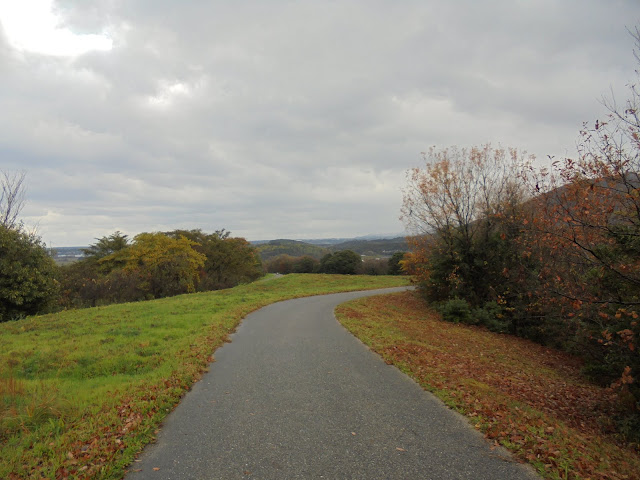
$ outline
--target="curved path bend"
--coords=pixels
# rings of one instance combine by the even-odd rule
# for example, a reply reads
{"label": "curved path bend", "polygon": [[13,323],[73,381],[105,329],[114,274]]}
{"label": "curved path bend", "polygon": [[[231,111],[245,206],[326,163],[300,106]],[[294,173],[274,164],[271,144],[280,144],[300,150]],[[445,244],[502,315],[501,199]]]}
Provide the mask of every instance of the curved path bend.
{"label": "curved path bend", "polygon": [[531,469],[515,462],[502,450],[493,448],[463,417],[452,411],[394,367],[386,364],[337,322],[333,313],[336,305],[359,297],[401,290],[400,288],[309,297],[276,303],[247,316],[232,336],[232,341],[215,352],[216,362],[167,418],[154,444],[148,446],[137,462],[131,465],[127,480],[302,479],[426,479],[521,480],[538,478]]}

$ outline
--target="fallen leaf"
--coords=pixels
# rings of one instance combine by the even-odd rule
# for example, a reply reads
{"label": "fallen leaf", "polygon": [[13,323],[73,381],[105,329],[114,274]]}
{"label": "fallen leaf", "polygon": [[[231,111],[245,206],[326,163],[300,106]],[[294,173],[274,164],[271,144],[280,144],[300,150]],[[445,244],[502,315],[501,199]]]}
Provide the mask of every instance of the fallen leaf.
{"label": "fallen leaf", "polygon": [[154,466],[153,471],[158,471],[161,469],[157,467],[155,467]]}

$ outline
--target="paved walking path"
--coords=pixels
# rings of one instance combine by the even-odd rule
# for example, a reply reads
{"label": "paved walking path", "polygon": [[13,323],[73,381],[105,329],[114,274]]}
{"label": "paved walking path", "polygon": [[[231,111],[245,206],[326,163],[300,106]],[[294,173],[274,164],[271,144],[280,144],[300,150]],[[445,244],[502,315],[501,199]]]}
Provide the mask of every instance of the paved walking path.
{"label": "paved walking path", "polygon": [[127,480],[186,479],[202,480],[225,479],[434,479],[513,480],[538,478],[530,469],[513,461],[502,450],[492,450],[483,437],[462,417],[451,411],[394,367],[386,364],[338,324],[332,312],[336,305],[357,297],[400,289],[389,289],[375,292],[358,292],[312,297],[273,304],[248,316],[232,337],[232,342],[219,349],[209,371],[167,419],[154,444],[149,446],[131,467]]}

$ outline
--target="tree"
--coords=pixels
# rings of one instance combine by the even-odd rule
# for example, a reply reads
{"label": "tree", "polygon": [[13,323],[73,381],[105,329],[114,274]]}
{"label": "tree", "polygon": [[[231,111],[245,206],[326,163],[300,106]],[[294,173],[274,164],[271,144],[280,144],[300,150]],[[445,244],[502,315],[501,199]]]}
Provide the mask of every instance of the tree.
{"label": "tree", "polygon": [[293,272],[295,262],[297,257],[294,257],[287,254],[283,254],[272,257],[265,261],[265,270],[269,273],[289,274]]}
{"label": "tree", "polygon": [[[402,264],[414,276],[429,299],[437,302],[443,318],[480,323],[499,325],[508,319],[510,332],[545,343],[553,343],[581,354],[586,361],[585,370],[597,381],[616,388],[625,411],[619,418],[619,424],[632,441],[640,440],[640,355],[638,340],[640,329],[640,92],[636,85],[630,85],[630,99],[620,106],[613,98],[602,101],[609,111],[607,118],[584,125],[576,157],[554,161],[550,171],[536,171],[530,166],[512,168],[522,156],[510,152],[511,161],[503,165],[504,153],[484,147],[480,149],[430,151],[425,168],[410,171],[402,212],[404,221],[416,235],[407,240],[413,247]],[[640,63],[640,29],[632,32],[636,44],[635,59]],[[528,180],[532,199],[525,195],[516,179]]]}
{"label": "tree", "polygon": [[71,264],[60,267],[59,279],[61,287],[59,303],[62,308],[74,308],[107,304],[144,299],[145,295],[141,288],[141,279],[137,276],[123,270],[127,260],[123,253],[130,244],[127,236],[116,230],[113,234],[97,239],[96,243],[83,250],[85,258]]}
{"label": "tree", "polygon": [[510,209],[522,202],[524,194],[523,186],[519,180],[519,170],[533,160],[533,156],[528,156],[513,149],[494,148],[487,144],[480,147],[473,147],[469,149],[453,147],[440,150],[433,147],[423,154],[425,164],[423,168],[412,168],[408,173],[401,218],[414,234],[437,234],[446,242],[452,242],[454,237],[463,236],[463,241],[468,243],[477,235],[482,233],[483,227],[476,220],[500,218],[505,208]]}
{"label": "tree", "polygon": [[293,256],[286,254],[282,254],[277,256],[269,258],[265,263],[265,270],[270,273],[278,273],[282,274],[297,273],[315,273],[319,268],[320,261],[308,255],[298,256]]}
{"label": "tree", "polygon": [[123,272],[138,276],[141,280],[141,289],[151,298],[157,298],[186,293],[195,292],[201,269],[205,263],[207,257],[193,249],[197,244],[183,236],[172,238],[162,233],[141,233],[135,237],[132,245],[103,258],[98,263],[125,261]]}
{"label": "tree", "polygon": [[129,242],[128,237],[118,231],[102,238],[85,250],[86,258],[63,268],[60,278],[62,283],[61,307],[91,306],[169,296],[178,294],[232,287],[239,284],[252,281],[264,274],[255,249],[244,239],[231,237],[229,232],[222,230],[208,235],[199,230],[178,230],[167,233],[142,233]]}
{"label": "tree", "polygon": [[40,238],[33,233],[23,232],[22,224],[18,222],[18,217],[24,205],[25,199],[25,172],[11,173],[0,170],[0,322],[42,312],[50,306],[57,292],[58,285],[55,279],[56,267]]}
{"label": "tree", "polygon": [[56,267],[39,237],[0,225],[0,321],[5,321],[43,312],[51,305],[58,291],[58,285],[56,279]]}
{"label": "tree", "polygon": [[388,272],[388,259],[372,258],[365,258],[361,263],[356,273],[367,275],[386,275]]}
{"label": "tree", "polygon": [[5,171],[0,171],[0,225],[10,229],[16,228],[18,217],[24,205],[25,199],[25,182],[26,172],[20,172],[11,174]]}
{"label": "tree", "polygon": [[316,272],[319,267],[319,261],[316,259],[308,255],[303,256],[299,257],[294,260],[292,269],[293,273],[312,273]]}
{"label": "tree", "polygon": [[[469,149],[447,148],[440,150],[433,148],[423,155],[425,166],[408,171],[408,185],[405,190],[401,217],[414,236],[407,239],[413,251],[405,260],[405,266],[414,273],[424,294],[432,301],[441,302],[457,298],[465,299],[473,307],[481,308],[488,302],[505,302],[515,299],[514,286],[505,278],[509,273],[520,269],[521,258],[513,241],[519,234],[523,213],[522,206],[525,195],[524,185],[519,181],[519,170],[533,158],[514,149],[506,150],[486,145]],[[519,328],[514,319],[513,329]]]}
{"label": "tree", "polygon": [[99,239],[96,238],[97,242],[91,245],[86,249],[82,249],[85,256],[97,260],[110,255],[123,249],[129,246],[128,236],[119,231],[117,231],[108,236],[105,236]]}
{"label": "tree", "polygon": [[351,250],[343,250],[325,255],[320,261],[320,270],[322,273],[337,274],[345,274],[349,275],[356,274],[362,262],[361,256]]}
{"label": "tree", "polygon": [[[535,187],[540,190],[536,203],[542,214],[534,218],[538,255],[546,260],[540,275],[542,282],[537,292],[542,302],[549,306],[553,314],[576,334],[576,340],[587,358],[589,371],[594,378],[606,384],[615,383],[631,396],[640,426],[640,356],[638,348],[640,305],[640,92],[636,84],[630,84],[629,98],[621,105],[613,98],[602,100],[608,111],[607,117],[583,126],[576,159],[567,158],[554,162],[551,172],[543,172]],[[636,48],[634,54],[640,66],[640,29],[632,32]]]}
{"label": "tree", "polygon": [[231,236],[230,232],[223,229],[207,235],[200,230],[183,231],[185,230],[177,230],[167,234],[174,238],[184,237],[195,243],[192,248],[206,257],[198,288],[202,291],[234,287],[239,284],[251,282],[264,275],[261,261],[256,249],[247,241],[243,238]]}
{"label": "tree", "polygon": [[387,273],[390,275],[400,275],[403,273],[402,264],[401,262],[404,260],[406,252],[395,252],[388,261],[387,269],[388,267]]}

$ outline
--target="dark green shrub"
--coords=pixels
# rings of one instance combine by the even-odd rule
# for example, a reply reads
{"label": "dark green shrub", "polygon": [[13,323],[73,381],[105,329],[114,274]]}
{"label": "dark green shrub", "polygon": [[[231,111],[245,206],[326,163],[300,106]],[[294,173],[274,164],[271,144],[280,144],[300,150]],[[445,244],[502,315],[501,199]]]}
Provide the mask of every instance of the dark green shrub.
{"label": "dark green shrub", "polygon": [[57,269],[40,238],[32,234],[28,234],[17,229],[10,229],[0,225],[0,321],[14,320],[29,315],[40,313],[48,309],[58,292],[58,284],[55,278]]}
{"label": "dark green shrub", "polygon": [[400,275],[404,273],[402,267],[401,261],[405,258],[405,252],[395,252],[392,256],[388,261],[388,269],[387,273],[390,275]]}
{"label": "dark green shrub", "polygon": [[361,256],[351,250],[344,250],[325,255],[320,261],[320,273],[337,274],[343,274],[352,275],[357,273],[362,263]]}
{"label": "dark green shrub", "polygon": [[445,302],[438,306],[437,310],[441,315],[444,320],[453,323],[461,323],[470,324],[474,323],[473,320],[472,311],[469,305],[465,300],[459,298],[455,298]]}
{"label": "dark green shrub", "polygon": [[495,301],[486,302],[483,307],[474,309],[472,314],[475,320],[475,323],[485,326],[490,330],[496,332],[504,333],[508,331],[509,323],[503,314],[501,306]]}
{"label": "dark green shrub", "polygon": [[298,257],[293,263],[293,273],[314,273],[319,266],[319,261],[312,257],[307,255],[307,256]]}

